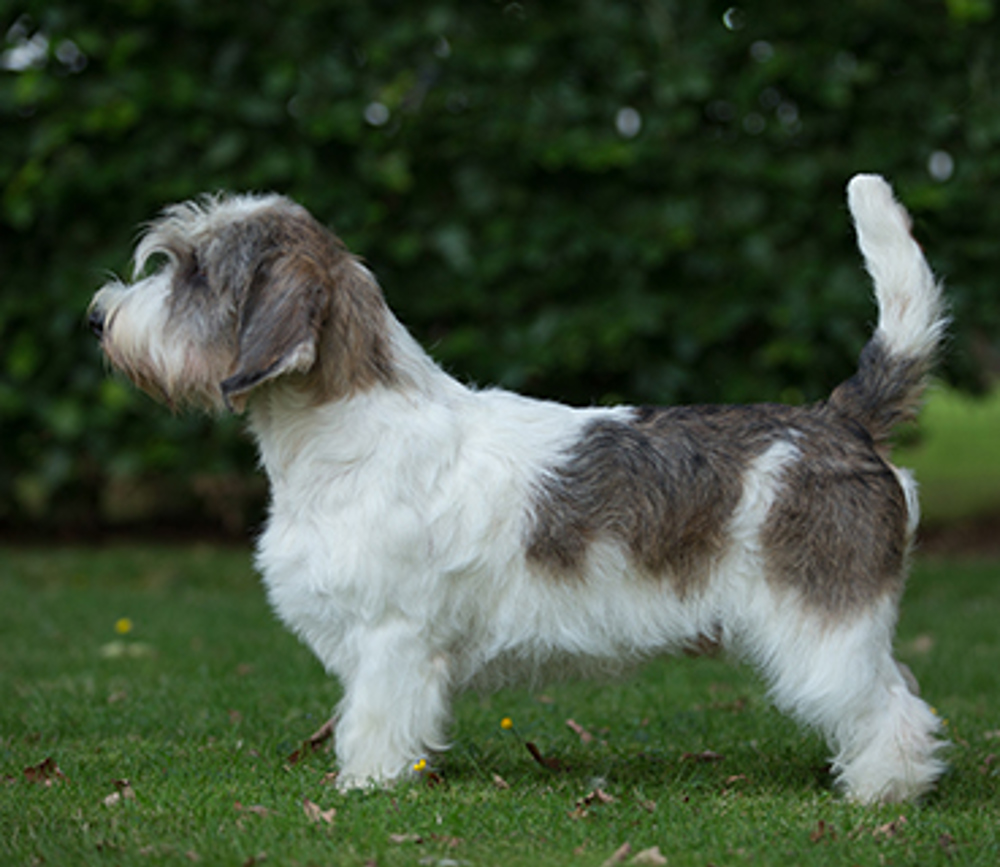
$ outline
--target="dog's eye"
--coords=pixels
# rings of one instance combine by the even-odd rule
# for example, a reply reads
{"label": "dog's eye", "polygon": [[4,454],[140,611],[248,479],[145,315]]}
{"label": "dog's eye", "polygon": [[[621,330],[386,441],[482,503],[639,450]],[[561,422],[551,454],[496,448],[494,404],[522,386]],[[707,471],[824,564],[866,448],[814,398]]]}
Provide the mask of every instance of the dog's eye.
{"label": "dog's eye", "polygon": [[165,251],[157,250],[150,253],[141,263],[141,269],[135,275],[136,279],[144,279],[152,276],[163,270],[171,261],[171,256]]}
{"label": "dog's eye", "polygon": [[207,292],[209,287],[208,277],[202,267],[197,255],[192,255],[185,261],[184,266],[181,270],[181,276],[183,284],[188,291],[198,293]]}

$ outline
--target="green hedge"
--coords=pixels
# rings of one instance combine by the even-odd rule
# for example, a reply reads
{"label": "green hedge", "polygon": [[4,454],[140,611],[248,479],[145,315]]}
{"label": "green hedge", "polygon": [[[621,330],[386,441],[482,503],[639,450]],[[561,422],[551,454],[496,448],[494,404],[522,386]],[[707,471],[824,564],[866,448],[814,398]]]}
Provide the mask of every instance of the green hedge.
{"label": "green hedge", "polygon": [[215,189],[278,190],[299,199],[371,262],[396,312],[444,365],[461,378],[580,403],[815,399],[849,371],[874,317],[842,199],[844,184],[856,170],[885,172],[913,211],[931,260],[947,278],[956,321],[948,371],[954,381],[973,387],[996,343],[1000,318],[1000,212],[993,200],[1000,169],[1000,28],[993,0],[858,0],[818,6],[766,0],[741,7],[695,0],[545,2],[293,0],[285,3],[220,0],[3,0],[0,25],[6,29],[0,75],[0,522],[88,525],[140,518],[208,520],[238,528],[260,495],[240,421],[171,416],[107,373],[83,324],[86,303],[109,271],[126,271],[136,225],[172,201]]}

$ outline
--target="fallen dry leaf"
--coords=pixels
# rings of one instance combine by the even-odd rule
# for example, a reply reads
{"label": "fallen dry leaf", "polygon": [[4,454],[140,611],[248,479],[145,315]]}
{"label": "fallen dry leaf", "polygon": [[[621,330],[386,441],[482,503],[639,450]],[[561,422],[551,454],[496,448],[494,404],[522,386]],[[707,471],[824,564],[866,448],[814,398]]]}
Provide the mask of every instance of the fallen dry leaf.
{"label": "fallen dry leaf", "polygon": [[563,771],[568,770],[568,767],[558,759],[543,756],[541,752],[533,742],[525,741],[525,747],[538,764],[550,770],[557,771]]}
{"label": "fallen dry leaf", "polygon": [[579,802],[585,805],[589,805],[595,803],[607,804],[615,802],[615,797],[607,793],[602,789],[598,787],[589,793]]}
{"label": "fallen dry leaf", "polygon": [[124,800],[135,800],[136,796],[134,791],[130,783],[127,779],[122,779],[111,781],[117,790],[103,799],[103,804],[108,807],[113,806]]}
{"label": "fallen dry leaf", "polygon": [[834,827],[823,820],[819,820],[816,826],[809,836],[810,842],[817,843],[823,840],[836,840],[837,836]]}
{"label": "fallen dry leaf", "polygon": [[403,844],[410,843],[419,844],[423,843],[423,837],[418,834],[398,834],[394,833],[389,835],[389,842],[395,844]]}
{"label": "fallen dry leaf", "polygon": [[63,781],[68,782],[68,778],[63,773],[55,761],[52,757],[48,757],[37,765],[25,768],[23,772],[24,779],[29,782],[41,784],[47,787],[58,781]]}
{"label": "fallen dry leaf", "polygon": [[631,845],[627,842],[619,847],[609,858],[604,861],[601,867],[613,867],[624,862],[631,852]]}
{"label": "fallen dry leaf", "polygon": [[582,726],[572,719],[566,719],[566,725],[578,735],[583,744],[589,744],[594,740],[594,736]]}
{"label": "fallen dry leaf", "polygon": [[244,805],[237,800],[234,804],[234,808],[239,812],[244,813],[248,813],[264,817],[269,816],[277,811],[272,810],[261,805]]}
{"label": "fallen dry leaf", "polygon": [[303,809],[309,821],[315,824],[321,821],[327,824],[332,824],[336,815],[336,809],[334,808],[324,811],[319,805],[307,798],[303,798]]}
{"label": "fallen dry leaf", "polygon": [[692,761],[702,763],[718,762],[724,760],[724,756],[711,750],[706,750],[699,753],[684,753],[681,757],[681,761]]}
{"label": "fallen dry leaf", "polygon": [[335,719],[331,719],[326,722],[308,738],[304,741],[300,747],[287,757],[286,762],[290,765],[295,765],[307,755],[319,748],[324,742],[332,738],[334,730]]}
{"label": "fallen dry leaf", "polygon": [[873,830],[873,836],[878,837],[894,838],[902,831],[907,823],[906,816],[899,816],[897,819],[883,825],[879,826]]}
{"label": "fallen dry leaf", "polygon": [[642,865],[642,867],[662,867],[668,863],[668,859],[663,855],[658,846],[656,846],[643,850],[638,853],[628,862],[633,865]]}
{"label": "fallen dry leaf", "polygon": [[433,788],[446,785],[443,777],[434,771],[426,771],[421,776],[424,783],[428,788]]}
{"label": "fallen dry leaf", "polygon": [[333,736],[334,730],[334,719],[328,720],[308,738],[307,743],[311,746],[315,747],[329,739]]}
{"label": "fallen dry leaf", "polygon": [[509,790],[510,786],[502,777],[495,773],[492,776],[492,780],[495,787],[500,790]]}
{"label": "fallen dry leaf", "polygon": [[595,804],[607,804],[614,803],[616,799],[611,795],[598,788],[596,788],[575,803],[575,809],[568,814],[571,819],[576,820],[584,818],[588,815],[588,808]]}

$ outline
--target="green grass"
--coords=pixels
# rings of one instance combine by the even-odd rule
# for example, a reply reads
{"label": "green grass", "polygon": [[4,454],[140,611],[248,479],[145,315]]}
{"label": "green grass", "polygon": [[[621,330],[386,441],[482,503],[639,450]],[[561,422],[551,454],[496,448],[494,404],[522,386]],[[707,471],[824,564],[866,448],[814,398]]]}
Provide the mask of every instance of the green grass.
{"label": "green grass", "polygon": [[975,399],[941,387],[933,389],[921,415],[919,427],[919,442],[911,447],[898,449],[894,457],[895,463],[914,469],[921,488],[922,511],[925,523],[948,523],[988,513],[1000,515],[1000,389],[994,390],[989,397]]}
{"label": "green grass", "polygon": [[[771,711],[749,670],[718,660],[665,660],[648,665],[626,683],[566,684],[539,691],[509,691],[487,698],[465,696],[457,703],[453,750],[438,762],[439,786],[426,778],[385,791],[341,794],[325,780],[332,761],[324,747],[292,766],[287,757],[323,722],[339,694],[309,653],[274,621],[250,568],[248,552],[195,549],[0,550],[0,864],[255,864],[376,865],[600,865],[625,841],[637,852],[657,845],[672,865],[995,865],[1000,862],[1000,641],[1000,565],[923,563],[915,571],[901,621],[899,651],[949,725],[953,770],[930,800],[919,806],[864,808],[846,803],[830,792],[823,743]],[[27,781],[24,771],[51,757],[66,777],[48,784]],[[302,805],[306,799],[335,814],[330,822],[311,822]],[[525,740],[564,766],[552,771],[531,760]],[[105,804],[120,780],[128,780],[136,798]],[[615,800],[579,805],[597,786]],[[586,744],[565,722],[572,718],[595,736]],[[114,623],[125,616],[134,624],[128,635],[117,635]],[[718,761],[697,761],[705,750],[722,756]],[[513,718],[514,731],[500,729],[502,717]]]}

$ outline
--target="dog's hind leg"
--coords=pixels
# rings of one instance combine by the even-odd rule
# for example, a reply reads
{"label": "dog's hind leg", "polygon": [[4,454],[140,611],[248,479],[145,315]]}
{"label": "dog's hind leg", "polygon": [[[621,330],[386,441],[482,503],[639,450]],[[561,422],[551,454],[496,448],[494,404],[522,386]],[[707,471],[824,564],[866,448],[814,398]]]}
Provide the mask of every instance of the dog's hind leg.
{"label": "dog's hind leg", "polygon": [[447,658],[427,645],[414,626],[400,618],[375,628],[356,629],[350,637],[355,662],[349,672],[339,671],[346,692],[339,708],[339,720],[335,733],[339,768],[338,785],[345,789],[389,782],[409,774],[416,760],[428,752],[446,749],[444,730],[449,711],[450,682]]}
{"label": "dog's hind leg", "polygon": [[893,658],[891,648],[895,605],[888,597],[843,622],[827,622],[808,614],[785,620],[783,628],[775,630],[773,624],[759,633],[752,652],[771,685],[771,696],[779,708],[823,733],[834,750],[833,768],[838,784],[849,798],[863,802],[898,801],[916,798],[930,790],[946,766],[936,755],[944,745],[936,736],[942,725],[932,710],[915,694],[912,675],[908,678]]}

